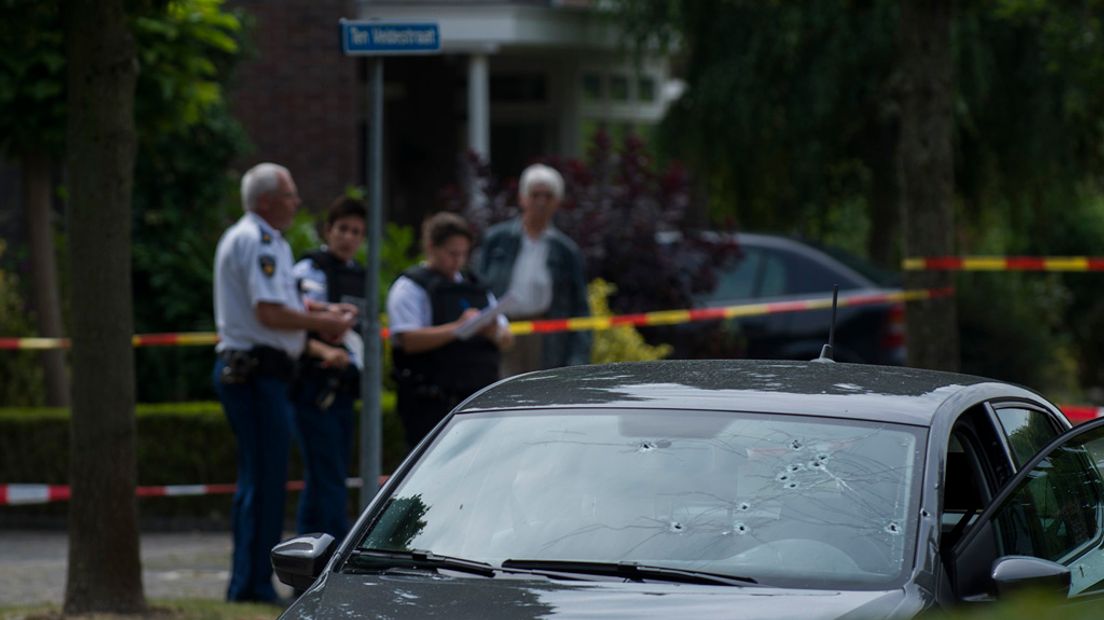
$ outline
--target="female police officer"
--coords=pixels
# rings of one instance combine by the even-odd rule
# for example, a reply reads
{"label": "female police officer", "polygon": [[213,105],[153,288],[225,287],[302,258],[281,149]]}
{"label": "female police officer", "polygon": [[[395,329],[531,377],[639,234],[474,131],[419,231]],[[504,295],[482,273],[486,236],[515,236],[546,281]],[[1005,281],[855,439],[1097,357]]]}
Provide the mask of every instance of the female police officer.
{"label": "female police officer", "polygon": [[473,235],[466,221],[456,214],[443,212],[430,217],[423,225],[422,240],[427,262],[408,270],[394,282],[388,294],[387,310],[393,341],[393,370],[397,384],[397,408],[405,430],[408,447],[415,447],[453,407],[473,392],[498,379],[499,349],[509,347],[514,340],[502,315],[472,338],[462,341],[456,331],[465,321],[480,313],[480,309],[496,302],[488,287],[464,269],[472,245]]}

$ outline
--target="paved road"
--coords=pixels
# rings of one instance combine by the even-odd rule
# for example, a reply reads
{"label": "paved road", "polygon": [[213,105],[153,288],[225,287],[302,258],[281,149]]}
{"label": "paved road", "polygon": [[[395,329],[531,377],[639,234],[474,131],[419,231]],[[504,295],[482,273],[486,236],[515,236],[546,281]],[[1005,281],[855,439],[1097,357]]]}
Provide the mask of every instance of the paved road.
{"label": "paved road", "polygon": [[[181,598],[201,598],[220,599],[224,597],[229,573],[231,542],[228,532],[171,532],[167,533],[143,533],[141,537],[141,552],[145,593],[150,599]],[[25,605],[46,603],[61,604],[64,593],[68,547],[67,533],[63,531],[34,531],[0,530],[0,606]],[[282,596],[290,596],[291,590],[282,584],[276,584]]]}

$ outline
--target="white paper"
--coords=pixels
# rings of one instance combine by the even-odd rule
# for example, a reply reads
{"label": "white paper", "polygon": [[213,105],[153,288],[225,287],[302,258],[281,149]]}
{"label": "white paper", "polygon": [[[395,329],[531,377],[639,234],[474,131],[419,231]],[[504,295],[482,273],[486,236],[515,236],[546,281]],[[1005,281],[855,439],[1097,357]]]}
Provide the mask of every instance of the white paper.
{"label": "white paper", "polygon": [[355,366],[359,369],[363,369],[364,351],[363,341],[360,335],[352,329],[346,331],[344,338],[344,345],[352,354]]}
{"label": "white paper", "polygon": [[454,333],[459,340],[467,340],[484,329],[493,322],[498,320],[498,316],[511,311],[517,304],[516,300],[508,293],[496,303],[485,308],[477,315],[469,319],[460,325]]}

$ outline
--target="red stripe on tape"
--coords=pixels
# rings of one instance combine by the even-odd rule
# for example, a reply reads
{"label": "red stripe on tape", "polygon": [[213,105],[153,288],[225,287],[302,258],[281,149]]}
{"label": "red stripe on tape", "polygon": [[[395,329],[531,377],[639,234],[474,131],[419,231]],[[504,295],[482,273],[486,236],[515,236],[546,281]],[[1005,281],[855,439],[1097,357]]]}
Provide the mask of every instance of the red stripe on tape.
{"label": "red stripe on tape", "polygon": [[1080,423],[1101,417],[1101,408],[1092,406],[1064,405],[1060,405],[1061,410],[1071,422]]}
{"label": "red stripe on tape", "polygon": [[806,301],[794,301],[790,302],[778,302],[766,304],[767,313],[800,311],[810,308],[811,304]]}
{"label": "red stripe on tape", "polygon": [[1012,256],[1005,259],[1005,265],[1007,269],[1038,271],[1045,269],[1045,259],[1038,257]]}
{"label": "red stripe on tape", "polygon": [[147,346],[166,346],[178,344],[180,334],[176,333],[156,333],[154,334],[145,334],[138,336],[136,344]]}
{"label": "red stripe on tape", "polygon": [[940,257],[932,257],[924,259],[925,269],[938,270],[959,269],[963,267],[964,263],[964,259],[960,257],[950,256],[944,256]]}
{"label": "red stripe on tape", "polygon": [[720,319],[725,319],[725,312],[724,308],[701,308],[699,309],[691,309],[689,312],[690,320],[694,321]]}
{"label": "red stripe on tape", "polygon": [[635,314],[619,315],[610,317],[610,322],[611,326],[620,326],[629,325],[642,326],[647,324],[647,315],[644,313],[637,313]]}
{"label": "red stripe on tape", "polygon": [[548,320],[533,321],[533,333],[544,333],[564,331],[568,330],[568,321],[565,319],[546,319]]}

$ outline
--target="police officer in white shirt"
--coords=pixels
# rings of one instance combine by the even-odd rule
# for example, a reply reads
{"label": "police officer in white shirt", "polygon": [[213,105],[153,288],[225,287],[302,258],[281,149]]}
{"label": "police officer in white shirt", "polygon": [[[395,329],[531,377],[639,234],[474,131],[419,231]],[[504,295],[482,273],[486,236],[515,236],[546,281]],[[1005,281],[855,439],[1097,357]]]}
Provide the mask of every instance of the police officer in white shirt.
{"label": "police officer in white shirt", "polygon": [[480,309],[495,305],[497,301],[486,285],[465,269],[474,235],[465,220],[456,214],[443,212],[429,217],[423,225],[422,240],[427,262],[405,271],[390,287],[386,304],[393,345],[392,349],[393,371],[397,386],[397,409],[409,449],[413,449],[458,403],[477,390],[497,380],[501,349],[509,349],[513,342],[505,317],[500,315],[473,337],[465,338],[459,330],[464,323],[480,314]]}
{"label": "police officer in white shirt", "polygon": [[301,202],[293,179],[285,167],[265,162],[250,169],[242,178],[241,193],[245,214],[221,237],[216,251],[214,277],[214,308],[219,341],[213,379],[215,388],[237,441],[238,478],[232,513],[234,548],[227,600],[274,602],[278,600],[273,584],[269,551],[281,539],[288,462],[291,410],[288,392],[296,361],[307,345],[307,329],[338,338],[355,323],[356,308],[347,304],[305,304],[299,295],[292,271],[293,261],[290,247],[281,234],[291,223]]}

